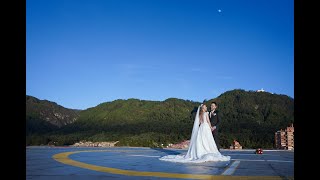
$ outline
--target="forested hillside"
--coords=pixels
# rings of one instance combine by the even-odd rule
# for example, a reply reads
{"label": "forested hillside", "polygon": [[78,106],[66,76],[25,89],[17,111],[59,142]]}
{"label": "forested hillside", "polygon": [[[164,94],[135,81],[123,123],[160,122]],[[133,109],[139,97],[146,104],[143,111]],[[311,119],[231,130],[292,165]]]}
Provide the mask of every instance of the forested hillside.
{"label": "forested hillside", "polygon": [[[195,114],[196,110],[200,103],[181,99],[171,98],[164,101],[149,101],[136,99],[118,100],[102,103],[97,106],[80,111],[74,111],[75,115],[75,119],[58,127],[52,128],[45,132],[41,131],[41,136],[37,135],[36,129],[36,125],[33,125],[33,131],[27,134],[27,145],[33,145],[46,144],[54,142],[58,145],[65,145],[72,144],[81,140],[100,141],[119,141],[118,146],[140,146],[159,147],[167,145],[169,143],[177,143],[190,138]],[[274,147],[274,132],[282,128],[283,129],[294,121],[294,100],[288,96],[268,93],[264,92],[246,91],[239,89],[237,90],[228,91],[213,99],[208,100],[205,104],[209,106],[212,101],[216,101],[222,116],[222,121],[220,127],[220,138],[221,144],[224,148],[228,148],[234,139],[238,140],[244,148],[255,148],[257,147],[270,148]],[[27,122],[31,119],[44,123],[46,120],[40,118],[36,115],[30,116],[28,110],[34,105],[27,102]]]}
{"label": "forested hillside", "polygon": [[[27,140],[30,135],[34,135],[34,139],[41,139],[42,135],[57,131],[61,127],[71,123],[75,122],[79,116],[79,110],[65,108],[57,104],[57,103],[46,100],[40,100],[34,97],[26,95],[26,130]],[[35,144],[38,144],[37,141],[35,141]]]}

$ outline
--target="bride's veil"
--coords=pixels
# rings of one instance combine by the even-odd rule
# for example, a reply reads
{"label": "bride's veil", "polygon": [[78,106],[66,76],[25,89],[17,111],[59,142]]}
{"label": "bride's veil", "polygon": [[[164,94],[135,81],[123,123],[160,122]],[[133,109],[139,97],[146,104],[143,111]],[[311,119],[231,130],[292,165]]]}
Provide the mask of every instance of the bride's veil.
{"label": "bride's veil", "polygon": [[197,111],[193,127],[191,137],[188,151],[186,155],[185,154],[185,158],[191,158],[196,156],[195,151],[196,151],[195,147],[197,134],[198,134],[199,124],[199,112],[202,105],[202,104],[198,107]]}

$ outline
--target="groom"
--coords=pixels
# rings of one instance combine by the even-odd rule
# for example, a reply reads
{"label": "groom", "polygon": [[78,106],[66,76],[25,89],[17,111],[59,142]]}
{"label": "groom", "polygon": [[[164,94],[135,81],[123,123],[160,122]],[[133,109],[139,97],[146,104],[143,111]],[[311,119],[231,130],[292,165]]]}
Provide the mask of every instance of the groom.
{"label": "groom", "polygon": [[209,111],[209,116],[211,124],[213,128],[212,129],[212,133],[216,144],[219,151],[220,151],[219,137],[218,134],[218,126],[220,122],[221,119],[219,115],[219,111],[216,110],[216,109],[218,106],[216,102],[212,102],[210,107],[211,109],[210,113]]}

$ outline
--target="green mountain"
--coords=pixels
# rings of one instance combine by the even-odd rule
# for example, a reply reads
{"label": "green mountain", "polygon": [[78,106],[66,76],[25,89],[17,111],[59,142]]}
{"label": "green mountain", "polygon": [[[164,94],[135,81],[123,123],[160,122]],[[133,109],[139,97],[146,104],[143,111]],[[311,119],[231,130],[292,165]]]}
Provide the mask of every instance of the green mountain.
{"label": "green mountain", "polygon": [[234,90],[223,93],[214,100],[219,103],[219,108],[222,113],[222,122],[220,127],[221,131],[220,138],[222,142],[219,143],[226,145],[231,144],[230,140],[234,139],[240,142],[241,145],[245,148],[252,148],[263,147],[272,148],[274,144],[274,133],[279,130],[285,128],[289,125],[294,122],[294,100],[290,96],[274,94],[266,92],[261,92],[238,90]]}
{"label": "green mountain", "polygon": [[49,132],[58,130],[61,127],[71,123],[75,122],[79,116],[79,110],[68,109],[61,106],[56,103],[45,100],[40,100],[34,97],[26,95],[26,135],[33,134],[44,134]]}
{"label": "green mountain", "polygon": [[[190,138],[195,114],[197,108],[200,102],[171,98],[164,101],[148,101],[136,99],[118,100],[102,103],[97,106],[80,111],[74,111],[77,118],[73,119],[67,123],[60,123],[60,128],[49,131],[39,140],[39,136],[33,135],[27,136],[27,144],[34,144],[34,142],[45,144],[52,142],[56,142],[61,145],[72,144],[80,140],[103,141],[120,141],[117,145],[157,147],[171,143],[176,143]],[[216,101],[222,116],[222,121],[220,127],[220,139],[222,147],[228,148],[234,139],[240,142],[244,148],[254,148],[258,147],[267,148],[273,147],[274,139],[274,132],[285,127],[294,122],[294,100],[288,96],[273,94],[266,92],[245,91],[240,89],[228,91],[213,99],[205,103],[209,106],[212,101]],[[27,114],[30,114],[28,106],[33,106],[35,105],[27,102]],[[47,119],[39,118],[43,122]],[[37,141],[31,141],[34,139],[38,139]]]}

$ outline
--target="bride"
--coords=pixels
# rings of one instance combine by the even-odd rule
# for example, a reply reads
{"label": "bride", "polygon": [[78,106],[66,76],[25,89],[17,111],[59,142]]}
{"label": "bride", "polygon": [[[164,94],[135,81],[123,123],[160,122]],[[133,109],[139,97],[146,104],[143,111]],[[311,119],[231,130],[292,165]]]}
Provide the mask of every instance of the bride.
{"label": "bride", "polygon": [[165,161],[177,162],[186,163],[200,163],[210,161],[230,161],[230,156],[223,156],[218,150],[212,134],[212,127],[209,118],[207,110],[207,106],[205,104],[201,104],[198,108],[195,119],[194,123],[191,137],[188,151],[186,155],[170,155],[164,156],[158,159]]}

